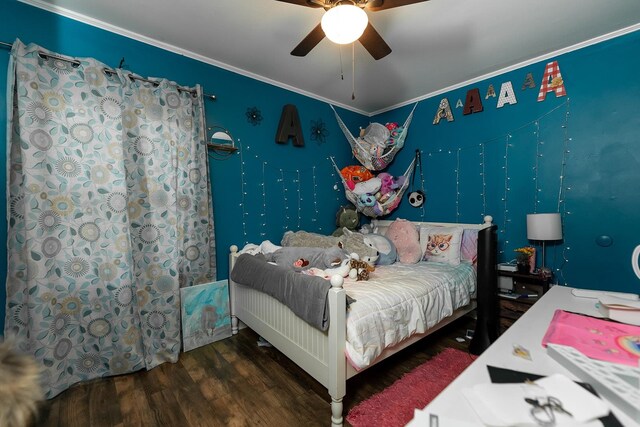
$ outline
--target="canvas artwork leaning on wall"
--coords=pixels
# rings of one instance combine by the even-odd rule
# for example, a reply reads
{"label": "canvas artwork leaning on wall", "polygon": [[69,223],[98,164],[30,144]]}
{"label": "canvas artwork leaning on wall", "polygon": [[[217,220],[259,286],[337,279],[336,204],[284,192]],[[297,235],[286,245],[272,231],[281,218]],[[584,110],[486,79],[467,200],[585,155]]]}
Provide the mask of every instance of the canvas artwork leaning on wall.
{"label": "canvas artwork leaning on wall", "polygon": [[182,319],[183,351],[188,351],[231,336],[231,328],[227,279],[215,282],[203,284],[180,289],[182,306]]}

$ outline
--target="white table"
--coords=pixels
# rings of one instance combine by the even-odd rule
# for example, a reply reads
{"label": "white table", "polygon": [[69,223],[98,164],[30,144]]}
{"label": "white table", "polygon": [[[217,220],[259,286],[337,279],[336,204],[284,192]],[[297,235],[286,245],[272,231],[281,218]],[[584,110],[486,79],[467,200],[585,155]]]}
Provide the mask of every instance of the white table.
{"label": "white table", "polygon": [[[541,342],[556,309],[561,309],[601,317],[595,306],[596,299],[574,297],[571,293],[572,288],[561,286],[554,286],[523,315],[460,375],[424,409],[425,413],[438,415],[444,422],[440,421],[440,427],[451,425],[482,425],[475,413],[462,394],[462,389],[478,384],[491,382],[486,366],[490,365],[508,369],[542,375],[561,373],[574,380],[581,381],[549,356]],[[634,420],[614,406],[610,405],[615,415],[624,426],[640,426],[640,417]],[[512,355],[514,344],[521,345],[531,352],[531,361]],[[412,427],[425,424],[411,421],[408,425]],[[446,420],[454,421],[447,424]]]}

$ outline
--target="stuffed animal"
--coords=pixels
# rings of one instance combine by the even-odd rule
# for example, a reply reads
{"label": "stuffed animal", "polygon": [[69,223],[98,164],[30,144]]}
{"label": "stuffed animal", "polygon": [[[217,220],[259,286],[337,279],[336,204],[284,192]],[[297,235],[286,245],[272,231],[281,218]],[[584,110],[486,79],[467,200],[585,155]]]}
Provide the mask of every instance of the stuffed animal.
{"label": "stuffed animal", "polygon": [[360,131],[360,138],[361,138],[371,145],[376,145],[380,147],[385,147],[390,136],[391,131],[383,125],[379,123],[370,123],[365,129]]}
{"label": "stuffed animal", "polygon": [[334,236],[341,236],[343,233],[343,228],[347,228],[352,231],[356,229],[359,225],[360,217],[359,213],[356,208],[352,205],[346,205],[340,207],[336,215],[336,224],[338,228],[331,234]]}
{"label": "stuffed animal", "polygon": [[311,247],[283,247],[271,253],[265,254],[265,259],[269,262],[274,262],[279,265],[296,271],[300,271],[312,268],[318,268],[323,269],[337,267],[344,259],[348,258],[346,253],[337,246],[327,248]]}
{"label": "stuffed animal", "polygon": [[353,190],[356,183],[367,181],[375,176],[367,169],[363,166],[348,166],[341,169],[341,174],[346,182],[350,190]]}
{"label": "stuffed animal", "polygon": [[391,133],[388,142],[389,146],[393,146],[397,144],[398,140],[402,133],[404,129],[398,126],[393,129],[391,129]]}
{"label": "stuffed animal", "polygon": [[379,255],[376,265],[389,265],[395,263],[397,260],[397,251],[394,244],[386,237],[382,235],[378,234],[371,233],[366,235],[365,239],[372,243],[373,247],[378,251]]}
{"label": "stuffed animal", "polygon": [[412,222],[402,219],[396,219],[389,227],[386,233],[386,237],[388,237],[395,246],[398,254],[398,262],[406,264],[413,264],[419,262],[422,257],[421,247],[419,241],[419,234],[415,226]]}
{"label": "stuffed animal", "polygon": [[370,207],[375,205],[376,203],[376,199],[374,195],[368,194],[361,194],[357,200],[357,206],[361,209],[365,207]]}
{"label": "stuffed animal", "polygon": [[395,178],[391,175],[385,172],[378,174],[377,179],[378,177],[381,181],[380,194],[385,195],[401,187],[404,183],[406,178],[402,176]]}
{"label": "stuffed animal", "polygon": [[311,268],[307,270],[303,271],[303,273],[310,275],[321,277],[328,279],[335,275],[339,275],[344,278],[348,277],[351,270],[351,257],[348,257],[341,262],[337,267],[333,268],[324,269],[316,268]]}
{"label": "stuffed animal", "polygon": [[343,228],[343,235],[338,237],[334,236],[329,236],[303,231],[292,232],[288,230],[283,236],[281,244],[286,247],[316,247],[323,248],[338,247],[350,254],[354,253],[358,255],[359,259],[372,265],[378,260],[378,252],[368,240],[365,240],[366,236],[357,232],[353,232],[347,228]]}
{"label": "stuffed animal", "polygon": [[350,267],[351,269],[349,273],[349,277],[358,281],[365,281],[369,279],[369,273],[374,271],[375,267],[372,266],[366,262],[361,260],[352,258],[350,261]]}
{"label": "stuffed animal", "polygon": [[352,192],[358,195],[370,194],[374,194],[378,192],[381,188],[382,182],[379,178],[375,177],[363,182],[356,183]]}

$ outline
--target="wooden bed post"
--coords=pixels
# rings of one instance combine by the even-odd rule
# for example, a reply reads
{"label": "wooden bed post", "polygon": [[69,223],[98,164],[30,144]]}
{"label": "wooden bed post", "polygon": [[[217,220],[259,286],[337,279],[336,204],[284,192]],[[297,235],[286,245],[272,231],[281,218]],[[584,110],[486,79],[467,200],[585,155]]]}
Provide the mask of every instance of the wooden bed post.
{"label": "wooden bed post", "polygon": [[234,245],[230,245],[229,266],[229,288],[230,310],[231,319],[232,335],[238,334],[238,319],[236,315],[235,292],[235,286],[234,282],[230,279],[231,272],[235,263],[236,258],[238,250],[238,246]]}
{"label": "wooden bed post", "polygon": [[489,225],[478,232],[477,291],[477,317],[474,335],[469,347],[470,354],[480,355],[497,337],[497,294],[496,264],[497,260],[497,225],[490,225],[492,218],[487,216],[484,223]]}
{"label": "wooden bed post", "polygon": [[331,425],[335,427],[343,425],[343,398],[346,393],[346,359],[345,355],[346,339],[346,292],[342,287],[344,279],[338,275],[334,275],[331,279],[332,288],[329,291],[328,295],[330,312],[329,317],[330,321],[328,333],[329,342],[328,343],[329,370],[328,385],[327,389],[331,397]]}

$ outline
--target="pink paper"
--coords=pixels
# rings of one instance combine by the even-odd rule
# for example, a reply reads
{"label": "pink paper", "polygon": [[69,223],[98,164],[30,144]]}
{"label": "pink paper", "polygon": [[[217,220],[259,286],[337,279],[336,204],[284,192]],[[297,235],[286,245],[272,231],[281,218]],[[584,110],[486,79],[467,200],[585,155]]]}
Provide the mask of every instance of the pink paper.
{"label": "pink paper", "polygon": [[594,359],[637,367],[640,359],[640,327],[571,313],[557,309],[542,341],[543,347],[550,343],[573,347],[586,356]]}

